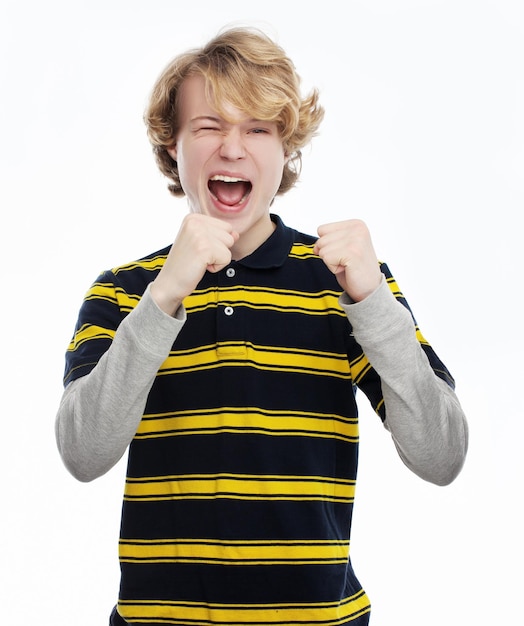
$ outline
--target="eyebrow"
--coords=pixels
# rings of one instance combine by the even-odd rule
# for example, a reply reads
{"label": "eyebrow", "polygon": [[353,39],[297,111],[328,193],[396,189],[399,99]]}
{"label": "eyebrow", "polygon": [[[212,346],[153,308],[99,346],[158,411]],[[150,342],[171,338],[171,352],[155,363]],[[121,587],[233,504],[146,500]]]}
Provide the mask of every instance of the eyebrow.
{"label": "eyebrow", "polygon": [[209,115],[201,115],[203,116],[199,116],[192,118],[191,117],[191,122],[195,122],[199,121],[206,120],[217,122],[221,122],[221,118]]}
{"label": "eyebrow", "polygon": [[[202,115],[191,118],[190,123],[193,123],[201,121],[209,121],[217,123],[221,123],[232,124],[224,118],[218,116],[206,115]],[[251,124],[255,123],[258,124],[267,123],[266,121],[254,118],[250,118],[239,123],[244,124]]]}

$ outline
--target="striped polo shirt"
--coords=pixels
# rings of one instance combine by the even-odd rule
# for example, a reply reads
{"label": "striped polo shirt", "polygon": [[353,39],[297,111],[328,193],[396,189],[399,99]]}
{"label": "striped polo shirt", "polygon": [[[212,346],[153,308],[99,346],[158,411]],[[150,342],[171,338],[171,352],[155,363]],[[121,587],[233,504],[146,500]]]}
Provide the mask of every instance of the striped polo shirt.
{"label": "striped polo shirt", "polygon": [[[368,624],[370,603],[353,571],[350,558],[350,534],[358,456],[357,387],[363,391],[382,420],[385,416],[379,378],[351,334],[351,327],[338,301],[341,290],[335,277],[313,251],[316,238],[285,227],[279,217],[272,215],[277,228],[267,241],[251,255],[215,273],[206,273],[195,291],[183,301],[188,317],[152,386],[141,422],[129,449],[119,548],[121,579],[118,612],[129,624],[150,625],[238,626],[299,624],[330,626]],[[163,265],[170,248],[101,274],[86,295],[66,358],[65,383],[87,374],[108,348],[121,320],[134,308]],[[448,372],[417,329],[419,340],[438,376]],[[385,264],[380,265],[396,297],[408,307]]]}

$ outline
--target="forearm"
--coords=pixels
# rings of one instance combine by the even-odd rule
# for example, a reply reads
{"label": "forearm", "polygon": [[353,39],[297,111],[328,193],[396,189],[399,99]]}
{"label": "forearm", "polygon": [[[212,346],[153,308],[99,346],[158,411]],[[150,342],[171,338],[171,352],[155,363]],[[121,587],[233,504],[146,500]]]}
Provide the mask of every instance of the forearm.
{"label": "forearm", "polygon": [[63,462],[72,474],[81,481],[90,481],[104,474],[119,461],[135,434],[142,417],[148,394],[160,366],[168,355],[172,345],[184,323],[184,318],[172,318],[163,313],[153,302],[148,289],[139,304],[120,324],[111,346],[89,374],[73,382],[65,389],[56,419],[56,440]]}
{"label": "forearm", "polygon": [[422,478],[435,484],[444,485],[453,481],[462,468],[467,450],[468,435],[466,419],[456,395],[449,385],[436,376],[416,337],[413,321],[408,310],[395,300],[384,280],[380,287],[364,301],[352,304],[344,296],[341,301],[353,327],[354,335],[371,364],[380,376],[386,411],[385,426],[390,432],[401,458],[410,469]]}

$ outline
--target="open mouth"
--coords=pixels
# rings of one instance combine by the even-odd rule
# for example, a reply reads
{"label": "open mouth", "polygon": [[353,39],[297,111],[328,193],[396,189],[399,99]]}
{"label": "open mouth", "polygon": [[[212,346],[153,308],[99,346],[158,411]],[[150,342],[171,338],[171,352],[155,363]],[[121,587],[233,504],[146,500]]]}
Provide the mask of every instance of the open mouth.
{"label": "open mouth", "polygon": [[208,189],[216,200],[222,204],[232,207],[243,203],[251,191],[252,185],[249,180],[221,175],[214,175],[208,182]]}

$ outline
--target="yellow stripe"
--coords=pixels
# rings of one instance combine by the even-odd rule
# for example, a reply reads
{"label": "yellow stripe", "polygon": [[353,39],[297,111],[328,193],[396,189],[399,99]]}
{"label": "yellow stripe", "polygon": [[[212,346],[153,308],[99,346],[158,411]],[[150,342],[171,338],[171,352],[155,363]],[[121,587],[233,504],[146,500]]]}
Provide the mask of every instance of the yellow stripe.
{"label": "yellow stripe", "polygon": [[283,290],[239,285],[234,287],[214,287],[204,290],[198,290],[184,299],[184,305],[188,313],[199,311],[209,308],[214,308],[220,305],[243,306],[258,309],[305,313],[312,315],[320,315],[335,314],[341,316],[346,315],[338,303],[340,293],[329,290],[311,293],[289,290]]}
{"label": "yellow stripe", "polygon": [[313,258],[315,257],[318,258],[318,255],[314,254],[313,250],[314,248],[314,244],[295,243],[290,250],[289,257],[304,259]]}
{"label": "yellow stripe", "polygon": [[121,562],[162,563],[190,563],[232,565],[284,565],[345,564],[349,557],[349,543],[340,541],[233,541],[178,539],[169,540],[121,540],[119,551]]}
{"label": "yellow stripe", "polygon": [[136,268],[140,268],[153,271],[154,270],[159,269],[164,265],[167,255],[160,255],[149,259],[137,261],[112,269],[113,275],[123,271],[128,271],[132,270]]}
{"label": "yellow stripe", "polygon": [[180,475],[161,477],[149,477],[137,479],[126,479],[125,500],[154,501],[188,499],[220,499],[310,501],[316,500],[338,502],[350,502],[354,500],[355,480],[339,479],[323,477],[281,476],[219,473],[219,474]]}
{"label": "yellow stripe", "polygon": [[403,295],[394,277],[390,277],[386,279],[386,281],[393,294],[397,297],[403,297]]}
{"label": "yellow stripe", "polygon": [[211,344],[195,349],[173,352],[160,367],[159,374],[165,374],[210,369],[238,364],[251,366],[261,370],[299,372],[350,379],[350,370],[346,355],[340,354],[291,348],[255,345],[247,342],[219,342],[215,345]]}
{"label": "yellow stripe", "polygon": [[140,296],[135,294],[129,294],[122,289],[114,286],[112,283],[94,283],[85,296],[85,301],[94,300],[104,300],[116,305],[123,311],[129,311],[136,307],[140,300]]}
{"label": "yellow stripe", "polygon": [[97,282],[92,285],[90,289],[86,292],[85,300],[99,299],[108,301],[116,304],[117,301],[115,295],[115,287],[113,283],[103,283]]}
{"label": "yellow stripe", "polygon": [[109,330],[99,326],[93,325],[85,324],[76,332],[74,338],[70,343],[67,350],[72,351],[79,347],[83,342],[93,339],[113,339],[116,331]]}
{"label": "yellow stripe", "polygon": [[358,438],[358,418],[349,419],[335,414],[319,414],[295,411],[291,412],[262,409],[248,407],[239,409],[227,407],[221,409],[181,411],[159,414],[146,414],[138,427],[137,436],[142,437],[173,436],[201,434],[215,434],[221,432],[238,432],[254,434],[267,434],[285,436],[329,437],[357,442]]}
{"label": "yellow stripe", "polygon": [[429,344],[422,334],[418,326],[416,326],[416,334],[418,341],[422,344],[430,346],[429,345]]}
{"label": "yellow stripe", "polygon": [[350,369],[353,382],[357,384],[366,374],[371,368],[371,365],[368,360],[366,356],[362,353],[358,358],[353,360],[350,364]]}
{"label": "yellow stripe", "polygon": [[260,626],[294,624],[330,626],[338,626],[352,621],[365,614],[370,612],[370,604],[365,592],[361,590],[352,596],[338,602],[310,603],[283,603],[266,605],[256,604],[231,605],[215,603],[210,603],[159,601],[118,601],[118,612],[128,623],[156,623],[160,621],[166,624],[205,626],[212,624],[227,626],[253,625]]}

